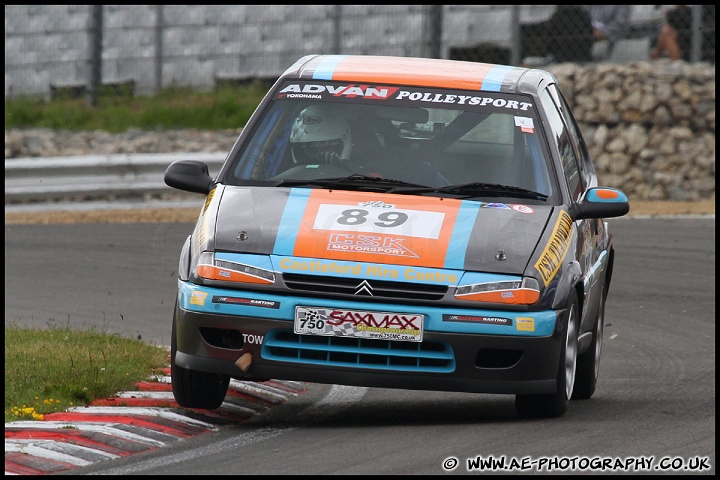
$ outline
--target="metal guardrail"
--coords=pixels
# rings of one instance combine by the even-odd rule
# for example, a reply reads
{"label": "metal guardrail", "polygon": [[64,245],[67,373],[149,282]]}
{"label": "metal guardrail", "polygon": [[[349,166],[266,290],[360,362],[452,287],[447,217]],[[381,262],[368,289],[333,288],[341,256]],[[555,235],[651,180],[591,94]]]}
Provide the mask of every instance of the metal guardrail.
{"label": "metal guardrail", "polygon": [[184,154],[132,154],[98,155],[71,157],[42,157],[5,159],[5,205],[41,203],[68,201],[87,201],[145,199],[160,198],[167,196],[198,198],[196,194],[185,194],[166,185],[163,178],[168,165],[177,160],[199,160],[207,163],[212,177],[218,173],[225,158],[224,153],[186,153]]}

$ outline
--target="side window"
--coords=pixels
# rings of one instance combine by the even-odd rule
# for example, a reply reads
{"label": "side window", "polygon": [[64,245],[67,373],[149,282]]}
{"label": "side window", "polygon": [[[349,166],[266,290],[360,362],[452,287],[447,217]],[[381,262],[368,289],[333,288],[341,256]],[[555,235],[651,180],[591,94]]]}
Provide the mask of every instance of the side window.
{"label": "side window", "polygon": [[548,90],[544,90],[541,94],[540,98],[549,121],[550,130],[557,147],[562,165],[563,171],[570,196],[574,200],[578,200],[583,190],[583,184],[579,167],[577,155],[572,142],[570,133],[558,108],[552,98]]}
{"label": "side window", "polygon": [[579,156],[579,165],[581,170],[585,176],[587,182],[595,172],[594,167],[591,161],[588,149],[579,127],[573,114],[563,95],[557,90],[556,85],[552,84],[549,88],[557,104],[565,117],[567,126],[569,130],[571,138],[575,144],[576,150]]}

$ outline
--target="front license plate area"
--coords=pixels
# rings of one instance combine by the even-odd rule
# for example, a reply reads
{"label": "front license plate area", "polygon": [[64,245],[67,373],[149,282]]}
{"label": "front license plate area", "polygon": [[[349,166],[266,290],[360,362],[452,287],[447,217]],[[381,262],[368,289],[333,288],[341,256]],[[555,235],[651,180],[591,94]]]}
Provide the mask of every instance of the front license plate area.
{"label": "front license plate area", "polygon": [[422,342],[424,315],[392,312],[383,312],[325,308],[317,307],[297,306],[295,310],[294,329],[295,334],[326,336],[332,336],[413,342]]}

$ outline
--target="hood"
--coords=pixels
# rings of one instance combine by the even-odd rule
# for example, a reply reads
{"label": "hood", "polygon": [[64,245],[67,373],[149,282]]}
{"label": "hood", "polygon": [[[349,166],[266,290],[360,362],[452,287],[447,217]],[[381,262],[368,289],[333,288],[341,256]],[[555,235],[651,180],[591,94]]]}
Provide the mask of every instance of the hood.
{"label": "hood", "polygon": [[319,189],[242,187],[227,186],[222,189],[214,230],[214,242],[217,251],[288,256],[435,268],[522,274],[534,252],[553,211],[553,207],[480,202],[435,197]]}

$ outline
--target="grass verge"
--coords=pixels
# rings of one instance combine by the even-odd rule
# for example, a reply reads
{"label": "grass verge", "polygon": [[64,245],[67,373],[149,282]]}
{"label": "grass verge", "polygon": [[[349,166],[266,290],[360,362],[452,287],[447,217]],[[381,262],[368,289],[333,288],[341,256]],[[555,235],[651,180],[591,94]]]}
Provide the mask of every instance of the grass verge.
{"label": "grass verge", "polygon": [[6,324],[5,329],[5,422],[24,420],[41,420],[45,414],[64,411],[73,406],[87,405],[95,399],[109,397],[122,390],[133,390],[136,382],[149,380],[169,363],[167,348],[154,346],[141,341],[102,332],[95,329],[81,330],[52,326],[46,329],[28,329]]}
{"label": "grass verge", "polygon": [[188,88],[168,88],[153,96],[101,95],[96,106],[86,106],[84,99],[71,97],[48,100],[38,97],[24,96],[5,100],[5,129],[18,128],[41,128],[62,129],[74,131],[102,130],[117,134],[132,129],[154,130],[194,128],[204,130],[236,129],[245,125],[269,88],[269,84],[259,81],[244,86],[219,88],[212,91],[198,91]]}

